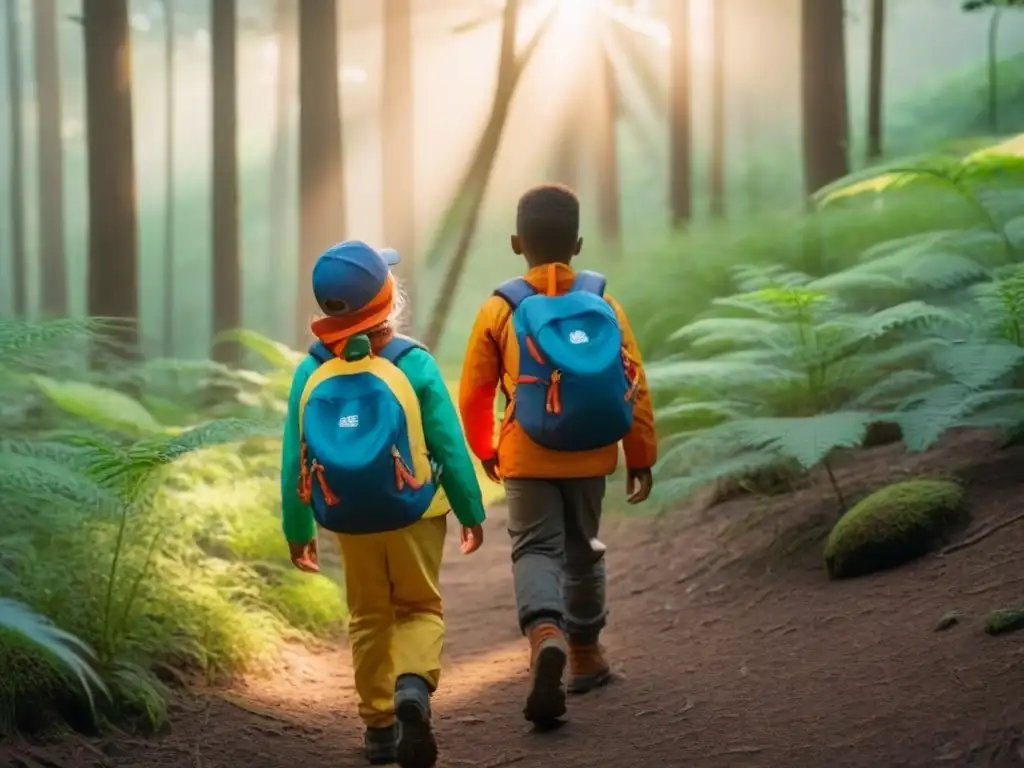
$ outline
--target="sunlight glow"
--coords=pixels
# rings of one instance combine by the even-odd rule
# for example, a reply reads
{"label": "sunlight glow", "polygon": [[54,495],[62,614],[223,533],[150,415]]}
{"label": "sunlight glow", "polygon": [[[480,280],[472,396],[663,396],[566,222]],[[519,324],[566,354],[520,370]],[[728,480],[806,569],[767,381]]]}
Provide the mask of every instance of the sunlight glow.
{"label": "sunlight glow", "polygon": [[668,26],[647,14],[622,6],[613,6],[606,11],[612,19],[631,30],[647,37],[662,48],[669,48],[671,37]]}

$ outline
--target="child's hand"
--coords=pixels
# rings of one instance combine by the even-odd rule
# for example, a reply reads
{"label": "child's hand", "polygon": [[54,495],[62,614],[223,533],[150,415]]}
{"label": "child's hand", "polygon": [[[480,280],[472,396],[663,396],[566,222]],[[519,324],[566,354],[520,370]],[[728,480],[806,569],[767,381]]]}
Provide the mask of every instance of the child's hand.
{"label": "child's hand", "polygon": [[312,540],[304,544],[300,543],[289,542],[290,555],[291,561],[296,568],[305,572],[314,573],[319,572],[317,539],[313,538]]}
{"label": "child's hand", "polygon": [[493,457],[482,461],[483,468],[488,478],[494,482],[500,484],[502,481],[497,457]]}
{"label": "child's hand", "polygon": [[478,524],[470,527],[462,527],[460,534],[460,546],[461,552],[465,555],[471,554],[480,548],[484,539],[484,534],[482,526]]}
{"label": "child's hand", "polygon": [[633,504],[638,504],[648,499],[652,490],[653,484],[653,477],[650,469],[629,469],[627,475],[627,485],[628,503]]}

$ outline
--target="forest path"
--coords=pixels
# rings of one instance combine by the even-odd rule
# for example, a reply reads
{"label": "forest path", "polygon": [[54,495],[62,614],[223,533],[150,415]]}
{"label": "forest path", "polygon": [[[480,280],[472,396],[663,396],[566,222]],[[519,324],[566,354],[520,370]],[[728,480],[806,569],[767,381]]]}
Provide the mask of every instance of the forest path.
{"label": "forest path", "polygon": [[[753,574],[725,561],[737,548],[721,539],[722,520],[749,515],[759,502],[750,499],[714,508],[715,521],[612,519],[601,536],[609,548],[610,625],[604,638],[618,679],[607,688],[570,700],[569,724],[554,733],[534,734],[521,715],[527,664],[526,647],[516,628],[503,510],[497,508],[487,523],[485,548],[471,558],[460,555],[452,534],[443,576],[448,622],[447,667],[434,705],[442,768],[669,766],[775,766],[782,768],[921,766],[1024,766],[1024,636],[990,638],[981,631],[981,617],[994,608],[1021,604],[1024,590],[1019,554],[1024,551],[1024,523],[947,557],[931,557],[897,571],[842,583],[827,583],[816,555],[783,572]],[[8,765],[139,768],[334,768],[364,765],[346,647],[319,652],[296,646],[285,649],[285,668],[271,677],[249,679],[229,692],[183,696],[173,706],[169,733],[161,738],[66,739],[16,750],[24,758],[33,749],[37,763],[16,759]],[[1015,512],[1022,486],[1012,473],[1024,456],[1018,451],[978,468],[970,485],[977,527]],[[847,478],[894,471],[892,453],[884,449],[844,471]],[[823,489],[810,488],[783,500],[787,512],[822,508]],[[938,618],[955,607],[965,618],[945,633],[933,631]],[[950,455],[972,455],[972,447],[962,445]]]}

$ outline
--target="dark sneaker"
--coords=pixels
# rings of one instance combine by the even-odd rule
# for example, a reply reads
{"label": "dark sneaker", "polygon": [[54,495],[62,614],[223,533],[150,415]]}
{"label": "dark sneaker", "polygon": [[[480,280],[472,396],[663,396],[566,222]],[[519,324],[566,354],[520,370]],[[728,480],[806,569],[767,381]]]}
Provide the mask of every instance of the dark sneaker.
{"label": "dark sneaker", "polygon": [[364,736],[364,749],[365,755],[370,765],[385,765],[394,764],[396,760],[396,729],[394,725],[381,728],[366,728]]}
{"label": "dark sneaker", "polygon": [[611,679],[611,670],[601,647],[598,643],[585,643],[575,642],[570,638],[569,643],[569,676],[568,693],[573,694],[584,694],[596,688],[606,685]]}
{"label": "dark sneaker", "polygon": [[414,687],[404,688],[400,686],[396,692],[395,704],[398,732],[396,755],[396,762],[402,768],[433,768],[437,762],[438,752],[436,740],[432,730],[429,694],[424,690],[418,690]]}
{"label": "dark sneaker", "polygon": [[563,681],[567,660],[567,646],[564,634],[554,623],[541,622],[532,626],[528,633],[531,653],[530,674],[530,686],[524,710],[525,719],[541,727],[552,727],[566,712],[566,694]]}

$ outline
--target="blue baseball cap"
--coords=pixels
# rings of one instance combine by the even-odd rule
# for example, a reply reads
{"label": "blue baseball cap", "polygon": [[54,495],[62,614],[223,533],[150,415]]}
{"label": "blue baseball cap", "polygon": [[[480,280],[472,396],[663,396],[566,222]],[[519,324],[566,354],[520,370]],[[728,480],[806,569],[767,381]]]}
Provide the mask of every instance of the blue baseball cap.
{"label": "blue baseball cap", "polygon": [[314,267],[312,276],[313,290],[317,303],[325,314],[332,316],[344,315],[367,306],[380,292],[388,279],[390,268],[400,262],[399,254],[393,249],[374,249],[363,241],[349,240],[337,244],[326,250],[319,258]]}

